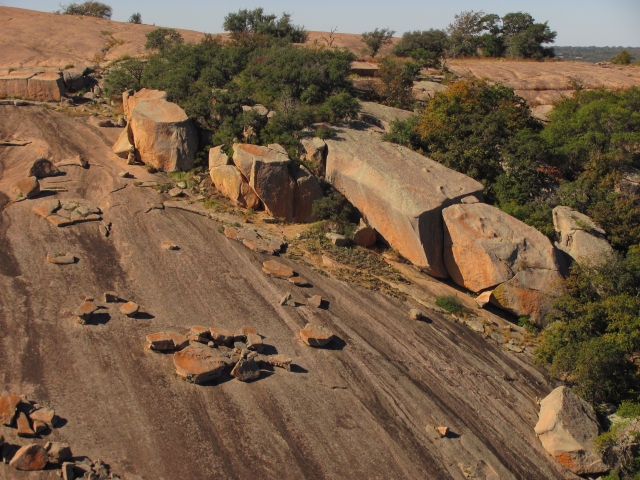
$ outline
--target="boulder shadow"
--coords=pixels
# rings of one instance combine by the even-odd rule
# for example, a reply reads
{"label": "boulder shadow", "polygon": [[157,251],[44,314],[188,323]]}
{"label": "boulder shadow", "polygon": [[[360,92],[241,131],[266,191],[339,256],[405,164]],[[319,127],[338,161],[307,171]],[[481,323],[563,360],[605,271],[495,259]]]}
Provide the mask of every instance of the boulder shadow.
{"label": "boulder shadow", "polygon": [[457,433],[450,430],[449,430],[446,435],[445,434],[442,438],[456,439],[461,437],[461,435]]}
{"label": "boulder shadow", "polygon": [[324,300],[324,298],[321,302],[320,306],[317,308],[324,310],[328,310],[330,306],[330,302],[328,300]]}
{"label": "boulder shadow", "polygon": [[155,319],[155,316],[147,312],[138,312],[133,318],[140,320],[150,320]]}
{"label": "boulder shadow", "polygon": [[267,356],[274,355],[278,354],[278,350],[272,345],[267,344],[263,344],[263,347],[261,352],[260,353]]}
{"label": "boulder shadow", "polygon": [[347,346],[346,342],[338,336],[334,335],[334,336],[330,342],[325,346],[320,348],[327,350],[341,351],[342,350]]}
{"label": "boulder shadow", "polygon": [[109,313],[105,312],[96,312],[91,316],[91,320],[87,322],[87,325],[94,325],[94,326],[107,324],[111,319],[111,315]]}
{"label": "boulder shadow", "polygon": [[290,366],[290,372],[294,373],[303,374],[308,373],[308,370],[303,367],[299,365],[295,364],[292,363]]}

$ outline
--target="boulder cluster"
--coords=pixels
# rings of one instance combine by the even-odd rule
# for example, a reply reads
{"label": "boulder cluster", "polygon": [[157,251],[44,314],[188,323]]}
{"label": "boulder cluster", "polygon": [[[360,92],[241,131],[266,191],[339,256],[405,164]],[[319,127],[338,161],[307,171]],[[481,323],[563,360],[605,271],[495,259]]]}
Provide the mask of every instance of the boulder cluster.
{"label": "boulder cluster", "polygon": [[189,170],[193,168],[198,144],[197,132],[183,109],[177,105],[166,100],[167,96],[166,92],[155,90],[143,89],[135,93],[128,91],[123,93],[123,106],[127,124],[113,148],[115,154],[128,160],[129,165],[138,161],[162,171],[168,172]]}
{"label": "boulder cluster", "polygon": [[[64,480],[72,480],[82,478],[90,478],[96,480],[118,479],[120,477],[114,473],[100,459],[93,462],[88,458],[80,458],[75,461],[70,445],[63,442],[29,443],[25,444],[19,439],[34,439],[34,442],[49,434],[53,428],[58,428],[60,420],[53,408],[45,407],[29,400],[24,396],[6,392],[0,395],[0,434],[0,456],[3,462],[19,471],[37,471],[54,468],[60,468],[60,474]],[[8,440],[10,435],[18,444]]]}
{"label": "boulder cluster", "polygon": [[33,207],[33,211],[53,225],[59,227],[64,227],[83,222],[102,220],[101,210],[88,200],[80,199],[68,199],[62,200],[55,199],[51,200],[44,200]]}
{"label": "boulder cluster", "polygon": [[176,374],[188,382],[199,384],[210,382],[220,377],[227,368],[231,375],[243,383],[260,378],[260,368],[270,366],[290,370],[292,359],[282,354],[272,355],[263,354],[267,347],[263,342],[263,338],[254,327],[245,326],[235,332],[224,328],[212,328],[196,325],[185,335],[172,331],[152,333],[146,336],[147,347],[158,352],[172,353]]}
{"label": "boulder cluster", "polygon": [[[72,318],[73,322],[82,325],[90,324],[95,313],[102,308],[94,303],[95,299],[89,296],[82,296],[81,298],[82,302],[76,309]],[[119,312],[123,315],[130,318],[135,318],[139,312],[140,308],[137,303],[120,299],[117,293],[112,291],[104,292],[104,303],[123,303],[119,308]]]}
{"label": "boulder cluster", "polygon": [[38,158],[33,163],[28,172],[26,177],[14,183],[9,190],[13,201],[19,201],[33,198],[37,196],[41,191],[39,180],[45,178],[55,176],[60,174],[58,168],[50,160],[43,158]]}
{"label": "boulder cluster", "polygon": [[234,144],[231,158],[224,152],[221,146],[212,148],[209,153],[209,167],[211,179],[216,188],[236,205],[245,208],[257,209],[262,208],[271,216],[288,221],[307,223],[315,220],[312,209],[313,202],[323,197],[323,191],[317,178],[303,166],[293,163],[284,148],[276,143],[266,147],[248,144]]}

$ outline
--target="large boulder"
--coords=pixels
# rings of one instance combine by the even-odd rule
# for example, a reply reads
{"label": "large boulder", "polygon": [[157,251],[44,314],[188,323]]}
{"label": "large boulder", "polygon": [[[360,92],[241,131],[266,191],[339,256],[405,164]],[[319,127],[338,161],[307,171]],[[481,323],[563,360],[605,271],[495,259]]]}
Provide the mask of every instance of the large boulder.
{"label": "large boulder", "polygon": [[222,194],[226,196],[237,206],[255,209],[259,208],[262,203],[247,181],[237,168],[233,165],[219,165],[210,169],[210,176],[212,181],[215,186]]}
{"label": "large boulder", "polygon": [[16,97],[27,98],[28,94],[28,82],[35,74],[31,72],[13,71],[6,75],[0,76],[0,98],[5,97]]}
{"label": "large boulder", "polygon": [[193,168],[198,144],[197,133],[183,109],[178,106],[163,99],[146,99],[135,104],[130,112],[130,124],[135,146],[139,160],[160,170],[168,172],[189,170]]}
{"label": "large boulder", "polygon": [[491,303],[519,316],[527,316],[540,324],[551,308],[556,285],[561,278],[564,265],[549,239],[540,232],[494,207],[480,203],[452,205],[442,211],[445,232],[444,251],[445,264],[452,279],[458,284],[476,293],[496,287],[491,296]]}
{"label": "large boulder", "polygon": [[231,160],[226,153],[222,150],[222,146],[217,146],[209,150],[209,168],[210,170],[215,167],[232,164]]}
{"label": "large boulder", "polygon": [[313,203],[323,197],[324,193],[317,177],[313,175],[303,166],[294,166],[298,168],[292,168],[293,172],[292,177],[296,182],[293,203],[293,217],[296,222],[301,223],[307,223],[316,221],[316,217],[313,214]]}
{"label": "large boulder", "polygon": [[45,468],[48,461],[48,455],[46,450],[42,446],[35,444],[22,446],[15,454],[9,464],[12,467],[18,470],[27,471],[35,471],[42,470]]}
{"label": "large boulder", "polygon": [[605,231],[596,225],[590,217],[573,210],[565,206],[559,206],[553,209],[553,215],[554,227],[559,239],[556,246],[574,260],[578,262],[586,260],[598,263],[603,261],[613,251],[609,243],[603,238]]}
{"label": "large boulder", "polygon": [[391,123],[398,120],[404,121],[414,115],[414,112],[409,111],[393,107],[386,106],[373,102],[363,102],[359,102],[360,110],[359,116],[360,120],[368,124],[376,126],[388,132],[390,131]]}
{"label": "large boulder", "polygon": [[122,131],[119,137],[114,145],[113,144],[112,150],[115,154],[124,159],[128,158],[130,153],[135,152],[134,141],[133,136],[130,125],[127,125]]}
{"label": "large boulder", "polygon": [[86,86],[86,78],[84,74],[87,68],[70,68],[72,69],[67,69],[62,72],[63,78],[64,83],[67,90],[71,90],[76,91],[81,89]]}
{"label": "large boulder", "polygon": [[17,410],[17,408],[21,401],[21,398],[17,395],[10,393],[3,393],[0,397],[0,424],[7,426],[12,426]]}
{"label": "large boulder", "polygon": [[28,199],[37,196],[40,192],[40,185],[37,177],[33,176],[29,176],[13,184],[10,189],[11,196],[15,200],[26,198]]}
{"label": "large boulder", "polygon": [[446,167],[407,148],[382,141],[378,132],[361,122],[352,126],[337,129],[336,137],[326,140],[328,149],[326,167],[326,179],[346,197],[363,214],[367,224],[374,228],[382,237],[404,257],[430,275],[441,278],[448,278],[443,256],[443,233],[441,213],[444,208],[470,195],[482,199],[483,186],[478,182]]}
{"label": "large boulder", "polygon": [[31,77],[28,81],[28,99],[40,101],[54,101],[59,102],[66,91],[64,82],[62,76],[59,72],[47,72]]}
{"label": "large boulder", "polygon": [[315,172],[324,177],[325,167],[325,163],[326,143],[321,139],[317,137],[305,137],[300,140],[302,146],[304,150],[304,158],[308,164],[312,165]]}
{"label": "large boulder", "polygon": [[296,183],[289,174],[289,166],[291,161],[285,152],[276,145],[267,147],[248,144],[235,144],[233,159],[235,165],[248,180],[251,187],[262,201],[268,214],[274,217],[289,221],[293,221],[293,206]]}
{"label": "large boulder", "polygon": [[596,474],[608,471],[609,467],[603,462],[594,445],[594,439],[599,433],[599,425],[593,408],[585,401],[572,392],[569,388],[562,386],[554,390],[540,402],[541,407],[538,422],[535,427],[535,431],[545,450],[576,475]]}
{"label": "large boulder", "polygon": [[28,176],[31,177],[35,177],[39,179],[59,175],[60,171],[52,162],[45,158],[39,158],[35,160],[29,171]]}
{"label": "large boulder", "polygon": [[226,365],[224,361],[217,356],[199,347],[193,346],[189,346],[174,354],[174,363],[177,375],[190,382],[198,384],[210,381],[220,376]]}

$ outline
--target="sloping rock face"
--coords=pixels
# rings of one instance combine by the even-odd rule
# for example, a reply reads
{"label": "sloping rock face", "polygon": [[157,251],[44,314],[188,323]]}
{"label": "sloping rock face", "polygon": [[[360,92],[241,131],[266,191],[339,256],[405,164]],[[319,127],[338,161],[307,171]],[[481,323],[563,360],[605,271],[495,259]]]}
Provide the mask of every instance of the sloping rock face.
{"label": "sloping rock face", "polygon": [[482,184],[404,147],[380,141],[380,135],[363,124],[359,123],[350,128],[345,127],[338,130],[337,137],[326,141],[328,148],[326,167],[326,179],[346,197],[364,216],[367,224],[374,228],[404,257],[431,275],[440,278],[448,278],[443,257],[443,233],[441,213],[444,208],[469,195],[482,199]]}
{"label": "sloping rock face", "polygon": [[63,79],[59,72],[48,72],[44,73],[32,72],[22,72],[16,71],[0,77],[0,97],[19,97],[26,100],[47,101],[55,101],[59,102],[66,91]]}
{"label": "sloping rock face", "polygon": [[[136,150],[139,160],[166,172],[181,171],[192,169],[198,144],[197,134],[185,112],[177,105],[162,99],[146,99],[142,101],[138,101],[130,112],[130,124]],[[128,98],[129,108],[131,107],[132,98]]]}
{"label": "sloping rock face", "polygon": [[587,260],[595,262],[601,262],[608,254],[612,253],[612,249],[609,243],[603,238],[605,231],[596,225],[591,218],[585,215],[564,206],[559,206],[553,209],[553,215],[554,227],[559,237],[559,241],[555,245],[577,262]]}
{"label": "sloping rock face", "polygon": [[541,407],[538,422],[535,427],[535,431],[545,449],[562,464],[576,474],[581,475],[603,473],[610,469],[595,451],[594,440],[599,433],[599,426],[593,408],[585,401],[572,392],[569,388],[562,386],[557,388],[541,401]]}
{"label": "sloping rock face", "polygon": [[549,239],[540,232],[494,207],[481,203],[452,205],[442,211],[445,234],[444,245],[444,258],[448,272],[457,284],[477,293],[498,286],[491,297],[493,303],[518,315],[528,315],[536,321],[541,320],[550,307],[547,292],[561,277],[561,261]]}

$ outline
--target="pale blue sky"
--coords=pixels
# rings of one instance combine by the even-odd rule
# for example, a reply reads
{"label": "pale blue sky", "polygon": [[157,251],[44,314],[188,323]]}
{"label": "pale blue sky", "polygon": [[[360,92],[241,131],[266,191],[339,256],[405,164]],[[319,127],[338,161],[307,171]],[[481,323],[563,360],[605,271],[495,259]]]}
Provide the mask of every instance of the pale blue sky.
{"label": "pale blue sky", "polygon": [[[243,8],[263,7],[267,12],[279,14],[284,11],[292,13],[294,23],[303,25],[310,30],[327,30],[337,26],[340,33],[360,33],[378,27],[389,27],[400,34],[404,31],[434,28],[445,28],[452,20],[454,14],[466,10],[482,10],[500,15],[517,11],[529,12],[537,21],[548,21],[551,29],[558,32],[556,46],[629,46],[640,47],[640,0],[539,0],[535,1],[511,0],[451,0],[447,2],[428,0],[253,0],[239,2],[232,0],[103,0],[114,8],[113,20],[124,21],[134,12],[141,12],[144,23],[220,34],[224,16],[228,13]],[[58,8],[59,0],[0,0],[0,5],[11,6],[51,12]]]}

